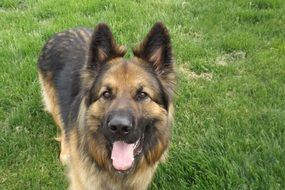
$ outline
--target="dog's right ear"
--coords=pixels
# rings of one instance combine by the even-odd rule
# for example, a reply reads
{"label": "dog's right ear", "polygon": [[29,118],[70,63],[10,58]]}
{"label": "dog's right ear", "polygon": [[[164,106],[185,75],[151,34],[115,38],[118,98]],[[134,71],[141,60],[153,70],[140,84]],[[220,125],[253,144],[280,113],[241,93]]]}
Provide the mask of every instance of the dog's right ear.
{"label": "dog's right ear", "polygon": [[144,42],[141,42],[139,46],[133,49],[133,52],[135,56],[146,61],[148,63],[149,63],[158,74],[173,72],[173,64],[172,51],[170,37],[167,29],[163,23],[159,22],[158,22],[154,24],[154,25],[143,41]]}
{"label": "dog's right ear", "polygon": [[126,51],[124,47],[122,46],[117,46],[114,39],[111,31],[107,24],[103,23],[99,23],[96,27],[91,39],[91,42],[89,51],[88,68],[98,69],[98,67],[99,67],[107,61],[114,58],[118,57],[122,57],[125,55]]}

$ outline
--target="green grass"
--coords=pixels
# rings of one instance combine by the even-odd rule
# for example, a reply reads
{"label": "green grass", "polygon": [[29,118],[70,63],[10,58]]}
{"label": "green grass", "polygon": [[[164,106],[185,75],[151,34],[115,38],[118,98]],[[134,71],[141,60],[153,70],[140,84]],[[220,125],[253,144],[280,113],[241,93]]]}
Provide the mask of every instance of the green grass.
{"label": "green grass", "polygon": [[93,27],[99,22],[106,22],[111,26],[118,42],[131,48],[142,39],[153,23],[159,20],[165,22],[171,33],[179,79],[176,100],[176,121],[173,127],[173,137],[168,161],[160,167],[151,186],[151,190],[162,189],[205,189],[232,189],[281,190],[285,188],[285,2],[281,0],[243,0],[237,1],[231,0],[148,1],[86,0],[82,1],[72,0],[0,0],[0,156],[0,189],[67,189],[67,181],[64,175],[64,170],[58,159],[59,146],[53,139],[58,132],[50,116],[42,110],[36,66],[37,58],[44,43],[54,33],[77,26]]}

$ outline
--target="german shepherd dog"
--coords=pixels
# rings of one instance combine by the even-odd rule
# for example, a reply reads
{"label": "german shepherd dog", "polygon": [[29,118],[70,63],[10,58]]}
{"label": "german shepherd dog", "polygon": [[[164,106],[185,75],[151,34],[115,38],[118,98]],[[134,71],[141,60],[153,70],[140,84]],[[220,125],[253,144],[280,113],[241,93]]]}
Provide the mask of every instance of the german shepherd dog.
{"label": "german shepherd dog", "polygon": [[61,131],[61,152],[60,157],[61,161],[67,164],[71,190],[111,189],[118,190],[134,190],[147,189],[158,165],[166,156],[170,138],[170,127],[172,119],[172,105],[176,78],[174,70],[172,51],[170,38],[167,28],[161,23],[156,23],[142,42],[133,51],[134,56],[131,60],[122,59],[126,52],[125,47],[117,45],[109,28],[106,24],[102,23],[96,26],[95,30],[84,28],[71,29],[54,35],[43,47],[38,63],[39,80],[41,85],[43,100],[47,111],[50,112]]}

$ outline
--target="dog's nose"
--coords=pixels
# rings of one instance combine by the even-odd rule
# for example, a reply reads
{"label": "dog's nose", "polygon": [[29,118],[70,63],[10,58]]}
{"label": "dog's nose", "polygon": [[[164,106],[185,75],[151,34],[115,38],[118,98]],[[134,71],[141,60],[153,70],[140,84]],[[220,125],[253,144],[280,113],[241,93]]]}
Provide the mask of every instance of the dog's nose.
{"label": "dog's nose", "polygon": [[124,136],[128,134],[133,128],[131,120],[128,116],[116,115],[112,117],[108,123],[108,128],[110,132],[116,135]]}

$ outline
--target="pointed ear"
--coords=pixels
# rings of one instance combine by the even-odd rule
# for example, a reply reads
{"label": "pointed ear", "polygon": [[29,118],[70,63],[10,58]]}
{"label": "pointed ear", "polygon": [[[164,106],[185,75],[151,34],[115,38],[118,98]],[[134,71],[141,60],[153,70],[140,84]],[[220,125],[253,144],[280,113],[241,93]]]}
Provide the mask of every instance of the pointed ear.
{"label": "pointed ear", "polygon": [[162,22],[158,22],[152,27],[150,31],[145,38],[137,48],[133,49],[133,52],[135,56],[143,60],[153,68],[158,76],[166,92],[168,99],[172,99],[176,83],[176,75],[174,69],[173,57],[172,52],[170,37],[167,29]]}
{"label": "pointed ear", "polygon": [[100,65],[109,60],[116,57],[122,57],[125,55],[126,51],[124,47],[122,46],[117,46],[114,39],[111,31],[109,27],[105,23],[101,23],[96,26],[96,27],[91,39],[91,42],[89,51],[89,55],[88,66],[92,68],[96,68],[100,66]]}
{"label": "pointed ear", "polygon": [[136,57],[138,57],[151,64],[154,69],[159,73],[169,69],[172,70],[172,51],[170,37],[167,29],[164,25],[163,23],[159,22],[155,24],[154,25],[148,34],[143,41],[137,48],[133,49],[133,52]]}

